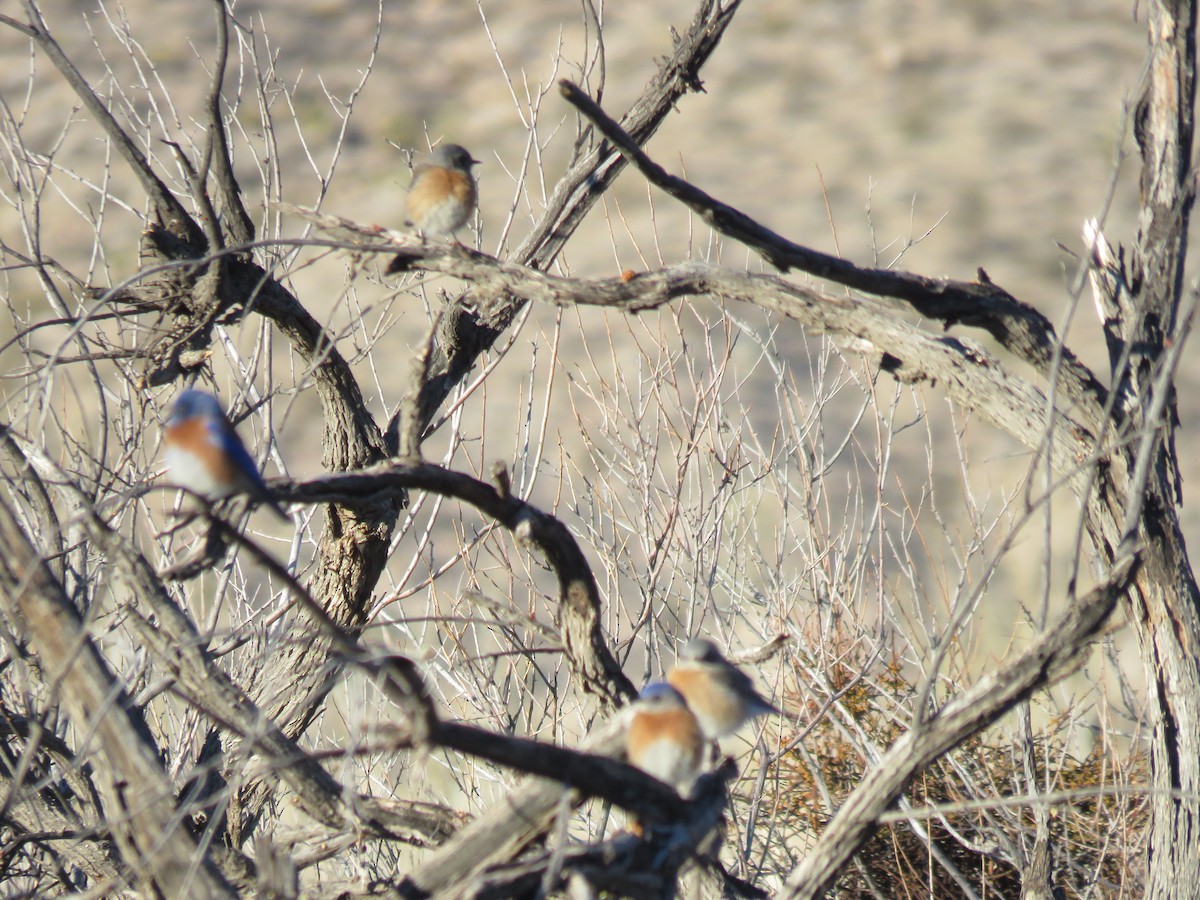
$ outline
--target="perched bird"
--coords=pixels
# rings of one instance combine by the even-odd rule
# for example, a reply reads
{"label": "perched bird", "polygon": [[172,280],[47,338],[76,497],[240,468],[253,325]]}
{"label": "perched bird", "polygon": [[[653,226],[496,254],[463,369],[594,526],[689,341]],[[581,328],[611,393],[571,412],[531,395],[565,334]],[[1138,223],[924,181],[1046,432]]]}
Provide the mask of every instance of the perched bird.
{"label": "perched bird", "polygon": [[476,208],[477,200],[477,187],[470,168],[478,163],[465,148],[457,144],[443,144],[414,166],[413,177],[406,199],[406,224],[411,225],[422,235],[436,235],[450,237],[467,223]]}
{"label": "perched bird", "polygon": [[626,749],[629,762],[654,777],[671,785],[686,797],[700,771],[705,741],[699,723],[678,691],[664,682],[654,682],[644,688],[631,708],[626,735]]}
{"label": "perched bird", "polygon": [[759,694],[748,676],[725,659],[712,641],[702,638],[693,638],[683,648],[675,666],[667,673],[667,682],[681,694],[699,722],[706,738],[713,740],[733,733],[749,720],[760,715],[781,712]]}
{"label": "perched bird", "polygon": [[175,399],[165,430],[166,459],[171,477],[176,484],[213,499],[218,499],[239,493],[247,494],[254,500],[268,506],[284,520],[288,520],[287,514],[271,496],[254,462],[226,417],[220,404],[214,396],[196,389],[186,389]]}

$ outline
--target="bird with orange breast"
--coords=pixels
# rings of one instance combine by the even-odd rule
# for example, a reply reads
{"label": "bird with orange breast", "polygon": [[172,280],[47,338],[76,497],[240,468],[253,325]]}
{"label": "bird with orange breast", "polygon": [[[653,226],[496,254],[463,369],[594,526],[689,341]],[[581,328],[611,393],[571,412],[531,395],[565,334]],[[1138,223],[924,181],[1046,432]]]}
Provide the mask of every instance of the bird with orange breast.
{"label": "bird with orange breast", "polygon": [[255,502],[266,505],[282,519],[288,521],[288,515],[272,497],[251,457],[215,397],[198,389],[186,389],[179,394],[174,403],[164,431],[165,456],[171,479],[175,484],[211,499],[220,499],[236,494],[246,494]]}
{"label": "bird with orange breast", "polygon": [[692,638],[680,652],[676,665],[666,674],[667,682],[682,695],[707,739],[714,740],[732,734],[753,718],[767,714],[779,714],[780,710],[759,694],[750,677],[726,660],[713,642],[703,638]]}
{"label": "bird with orange breast", "polygon": [[674,787],[685,798],[700,773],[705,740],[700,724],[678,691],[666,683],[654,682],[644,688],[630,708],[626,734],[626,755],[630,763],[650,775]]}
{"label": "bird with orange breast", "polygon": [[463,146],[451,143],[440,145],[413,167],[413,177],[406,199],[405,212],[407,224],[415,228],[421,236],[436,235],[454,238],[454,234],[468,222],[477,205],[477,186],[470,169],[479,163]]}

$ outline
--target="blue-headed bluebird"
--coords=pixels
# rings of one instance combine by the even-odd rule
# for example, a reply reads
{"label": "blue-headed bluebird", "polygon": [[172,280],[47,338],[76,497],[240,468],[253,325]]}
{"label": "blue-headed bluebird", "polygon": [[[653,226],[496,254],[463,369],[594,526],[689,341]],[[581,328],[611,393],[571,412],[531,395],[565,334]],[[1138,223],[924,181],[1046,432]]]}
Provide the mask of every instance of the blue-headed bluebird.
{"label": "blue-headed bluebird", "polygon": [[164,438],[168,468],[174,483],[212,499],[218,499],[240,493],[248,494],[254,501],[268,506],[284,520],[288,520],[287,514],[271,496],[253,460],[225,415],[219,401],[213,396],[197,389],[186,389],[176,399],[166,423]]}
{"label": "blue-headed bluebird", "polygon": [[631,764],[675,788],[686,797],[700,771],[705,741],[700,725],[679,692],[665,682],[654,682],[645,687],[630,708],[626,739],[627,758]]}
{"label": "blue-headed bluebird", "polygon": [[406,223],[413,227],[422,235],[435,235],[451,237],[468,222],[477,205],[477,187],[470,168],[478,163],[465,148],[457,144],[442,144],[413,167],[413,178],[406,199]]}
{"label": "blue-headed bluebird", "polygon": [[676,665],[667,673],[667,682],[681,694],[699,722],[705,736],[711,740],[732,734],[748,721],[756,716],[781,712],[777,708],[759,694],[748,676],[725,659],[712,641],[702,638],[694,638],[688,642],[680,653]]}

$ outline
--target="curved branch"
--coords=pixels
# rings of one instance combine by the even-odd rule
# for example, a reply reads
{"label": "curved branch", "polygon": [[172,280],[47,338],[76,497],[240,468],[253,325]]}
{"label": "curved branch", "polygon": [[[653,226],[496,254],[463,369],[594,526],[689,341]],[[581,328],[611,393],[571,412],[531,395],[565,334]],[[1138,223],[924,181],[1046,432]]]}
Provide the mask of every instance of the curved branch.
{"label": "curved branch", "polygon": [[[867,299],[827,295],[780,277],[715,268],[702,263],[687,263],[636,275],[630,279],[575,279],[558,277],[499,260],[465,247],[413,247],[401,252],[407,266],[450,274],[473,282],[476,294],[490,297],[508,295],[564,306],[579,304],[605,306],[636,314],[689,297],[746,303],[790,317],[811,330],[831,335],[850,351],[873,359],[881,368],[904,383],[927,382],[941,386],[953,399],[972,409],[1031,448],[1042,448],[1045,439],[1047,398],[1039,388],[1018,377],[980,347],[964,339],[932,335],[897,318],[893,313]],[[1050,449],[1056,472],[1084,491],[1087,471],[1082,464],[1095,458],[1095,444],[1103,422],[1055,413],[1055,437]]]}
{"label": "curved branch", "polygon": [[669,174],[641,151],[641,141],[636,140],[575,85],[566,80],[559,82],[562,95],[601,130],[650,182],[694,211],[714,229],[758,251],[766,261],[784,272],[795,269],[875,295],[893,297],[909,303],[919,314],[942,322],[945,329],[959,323],[983,329],[1010,351],[1048,377],[1059,364],[1066,394],[1098,421],[1107,401],[1107,389],[1071,351],[1061,344],[1051,323],[1033,307],[1019,300],[983,277],[974,283],[932,278],[902,271],[859,267],[848,261],[794,243],[682,179]]}
{"label": "curved branch", "polygon": [[637,692],[614,658],[601,631],[599,590],[587,560],[570,531],[559,520],[501,489],[464,474],[425,462],[397,462],[378,465],[350,473],[326,476],[302,482],[272,481],[271,486],[282,497],[294,502],[352,503],[366,497],[383,498],[390,493],[398,497],[405,490],[422,490],[456,498],[468,503],[515,533],[519,540],[535,545],[546,557],[557,576],[560,592],[560,605],[557,616],[568,663],[583,689],[597,696],[609,711],[625,703]]}
{"label": "curved branch", "polygon": [[384,747],[391,750],[424,747],[438,747],[477,757],[519,772],[558,782],[563,786],[609,802],[633,813],[649,825],[686,818],[689,805],[674,789],[641,771],[618,760],[624,749],[606,753],[557,746],[526,738],[498,733],[459,722],[437,721],[426,740],[415,740],[406,729],[383,729]]}

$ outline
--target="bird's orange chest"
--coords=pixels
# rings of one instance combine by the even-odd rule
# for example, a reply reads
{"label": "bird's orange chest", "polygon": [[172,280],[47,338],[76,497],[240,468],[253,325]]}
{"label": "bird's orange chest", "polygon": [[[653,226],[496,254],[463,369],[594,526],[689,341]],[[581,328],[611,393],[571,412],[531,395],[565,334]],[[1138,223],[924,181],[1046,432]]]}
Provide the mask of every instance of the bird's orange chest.
{"label": "bird's orange chest", "polygon": [[690,747],[698,744],[702,741],[695,717],[686,708],[657,711],[641,711],[633,717],[629,727],[628,743],[631,753],[637,754],[641,750],[661,740],[684,747]]}
{"label": "bird's orange chest", "polygon": [[421,172],[415,179],[410,194],[410,205],[414,204],[422,208],[428,208],[447,201],[451,201],[457,204],[470,204],[474,202],[475,188],[473,179],[465,173],[442,167],[432,167]]}
{"label": "bird's orange chest", "polygon": [[[195,457],[214,480],[219,483],[229,484],[235,482],[236,476],[231,459],[222,450],[214,439],[207,424],[202,419],[192,418],[170,426],[166,430],[165,439],[168,445]],[[186,487],[195,487],[190,485],[182,485]]]}
{"label": "bird's orange chest", "polygon": [[668,683],[681,693],[694,711],[723,719],[736,715],[737,699],[725,686],[718,677],[701,669],[676,667],[667,676]]}

